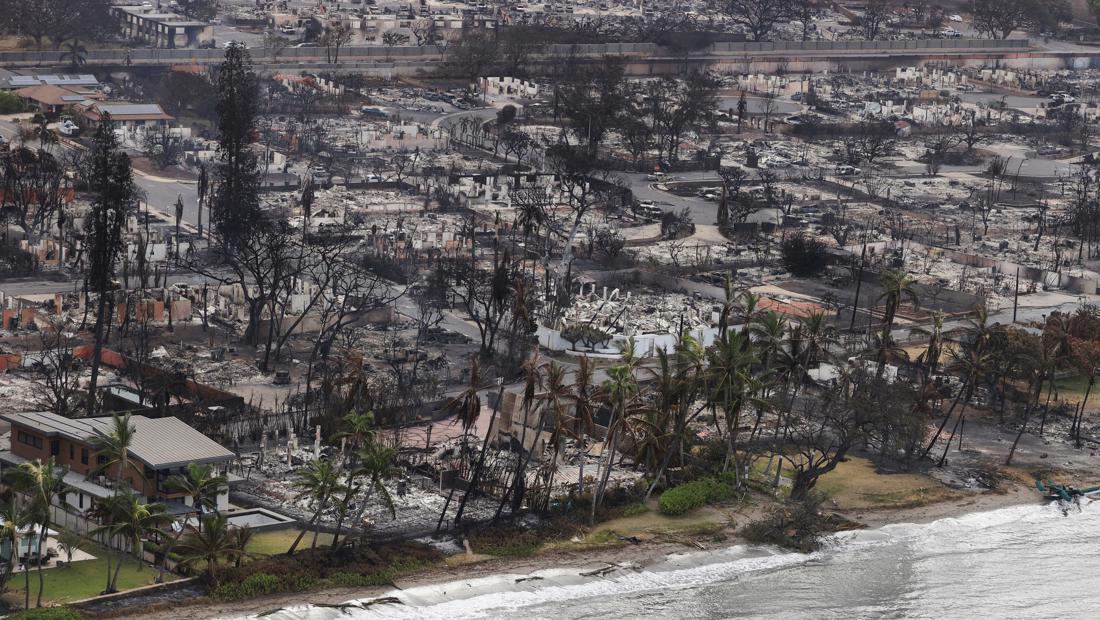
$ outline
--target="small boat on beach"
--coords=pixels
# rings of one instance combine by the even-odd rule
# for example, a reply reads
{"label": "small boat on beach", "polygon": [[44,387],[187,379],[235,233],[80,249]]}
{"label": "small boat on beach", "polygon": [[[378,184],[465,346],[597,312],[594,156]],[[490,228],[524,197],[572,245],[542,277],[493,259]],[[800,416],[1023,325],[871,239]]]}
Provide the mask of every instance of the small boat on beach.
{"label": "small boat on beach", "polygon": [[1064,485],[1048,482],[1038,479],[1036,479],[1036,486],[1040,493],[1043,493],[1045,500],[1056,501],[1070,502],[1078,500],[1081,497],[1100,493],[1100,485],[1082,489],[1078,489],[1070,485]]}

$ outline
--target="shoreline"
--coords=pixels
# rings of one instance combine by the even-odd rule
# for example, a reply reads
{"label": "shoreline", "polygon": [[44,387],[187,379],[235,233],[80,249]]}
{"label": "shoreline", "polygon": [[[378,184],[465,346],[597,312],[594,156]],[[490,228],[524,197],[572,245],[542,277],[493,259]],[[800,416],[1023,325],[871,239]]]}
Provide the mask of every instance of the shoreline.
{"label": "shoreline", "polygon": [[[736,526],[722,532],[728,536],[719,545],[701,546],[677,542],[646,540],[638,544],[600,548],[552,550],[525,557],[496,557],[480,555],[452,555],[442,564],[398,580],[391,586],[329,588],[313,591],[278,594],[249,600],[221,602],[203,598],[180,603],[164,609],[131,609],[110,616],[123,618],[140,616],[148,620],[170,620],[184,615],[195,620],[230,618],[268,613],[282,608],[309,605],[336,606],[353,600],[379,597],[391,591],[501,575],[525,576],[546,569],[567,568],[582,571],[602,568],[610,564],[631,563],[643,567],[663,562],[669,554],[706,551],[750,543],[736,533]],[[1018,482],[1000,492],[988,492],[953,498],[920,506],[900,508],[844,509],[827,508],[824,512],[835,514],[858,523],[867,529],[876,529],[887,525],[907,523],[923,524],[942,519],[995,510],[1035,502],[1034,490]]]}

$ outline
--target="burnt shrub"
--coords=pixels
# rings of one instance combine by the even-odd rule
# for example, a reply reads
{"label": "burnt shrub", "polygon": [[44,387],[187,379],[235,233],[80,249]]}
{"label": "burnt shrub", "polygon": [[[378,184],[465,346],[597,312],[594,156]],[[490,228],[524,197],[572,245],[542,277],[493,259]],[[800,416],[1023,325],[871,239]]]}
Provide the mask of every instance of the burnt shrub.
{"label": "burnt shrub", "polygon": [[825,245],[819,240],[801,232],[786,239],[781,246],[781,250],[783,265],[791,274],[801,277],[815,276],[823,272],[828,264],[828,255]]}

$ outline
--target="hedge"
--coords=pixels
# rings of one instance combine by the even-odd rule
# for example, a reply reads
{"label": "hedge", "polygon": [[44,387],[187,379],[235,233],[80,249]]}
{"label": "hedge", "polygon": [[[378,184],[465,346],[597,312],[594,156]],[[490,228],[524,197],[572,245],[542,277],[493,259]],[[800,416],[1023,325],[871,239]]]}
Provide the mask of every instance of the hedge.
{"label": "hedge", "polygon": [[275,593],[304,591],[313,587],[317,584],[316,580],[310,577],[302,575],[290,575],[278,576],[268,573],[256,573],[248,576],[239,582],[229,582],[223,583],[213,589],[211,593],[214,598],[222,600],[241,600]]}
{"label": "hedge", "polygon": [[731,486],[713,478],[706,478],[677,486],[667,490],[661,494],[658,504],[661,513],[667,515],[682,515],[694,509],[710,503],[721,501],[732,496],[734,490]]}
{"label": "hedge", "polygon": [[5,617],[10,620],[85,620],[86,616],[76,610],[65,607],[45,607],[20,611]]}

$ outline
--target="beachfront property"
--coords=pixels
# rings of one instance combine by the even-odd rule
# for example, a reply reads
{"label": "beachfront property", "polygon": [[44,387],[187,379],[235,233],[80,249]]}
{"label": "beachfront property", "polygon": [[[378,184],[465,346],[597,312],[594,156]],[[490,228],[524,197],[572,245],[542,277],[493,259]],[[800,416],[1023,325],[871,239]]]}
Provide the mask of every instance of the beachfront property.
{"label": "beachfront property", "polygon": [[[109,417],[71,419],[47,412],[5,414],[0,419],[11,424],[11,431],[5,438],[10,444],[0,451],[0,471],[37,459],[44,462],[52,456],[58,465],[68,469],[64,480],[73,489],[59,499],[56,507],[70,514],[81,515],[91,507],[95,500],[109,496],[118,474],[118,466],[112,466],[101,472],[95,472],[96,468],[106,462],[106,457],[96,454],[91,437],[108,432],[113,420]],[[131,468],[122,475],[133,491],[143,497],[145,502],[164,502],[172,513],[181,515],[193,512],[192,499],[169,490],[165,483],[172,475],[184,473],[188,464],[210,464],[223,473],[236,455],[175,417],[152,418],[132,415],[130,420],[136,430],[130,452]],[[217,496],[217,509],[228,508],[228,488]]]}

